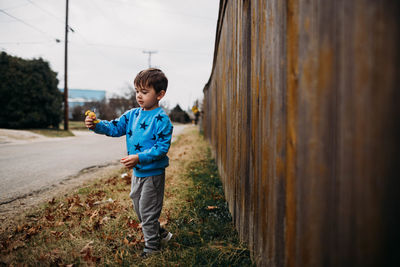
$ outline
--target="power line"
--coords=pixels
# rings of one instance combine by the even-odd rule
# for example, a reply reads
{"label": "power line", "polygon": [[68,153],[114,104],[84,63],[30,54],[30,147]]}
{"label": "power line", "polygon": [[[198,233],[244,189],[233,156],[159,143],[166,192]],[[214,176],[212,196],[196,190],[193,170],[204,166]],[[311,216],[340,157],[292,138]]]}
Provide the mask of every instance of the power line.
{"label": "power line", "polygon": [[[28,2],[33,5],[37,8],[41,10],[45,13],[56,19],[59,22],[64,25],[64,21],[63,21],[55,15],[48,11],[43,8],[30,0],[25,0]],[[18,18],[8,13],[3,10],[0,10],[1,11],[12,18],[29,26],[40,32],[49,36],[51,36],[50,35],[36,27],[27,23],[21,19]],[[25,44],[35,44],[46,43],[44,42],[5,42],[0,44],[14,44],[18,45]],[[68,29],[75,33],[77,33],[79,36],[86,44],[91,46],[91,45],[83,35],[76,31],[68,25]],[[107,56],[102,53],[96,48],[95,47],[96,52],[97,52],[108,60],[111,60]],[[56,37],[56,42],[59,42],[64,41],[57,38]]]}
{"label": "power line", "polygon": [[162,52],[165,53],[177,53],[181,54],[196,55],[202,55],[206,56],[210,55],[210,53],[204,52],[196,52],[180,50],[161,49]]}
{"label": "power line", "polygon": [[[109,17],[109,18],[110,21],[114,21],[114,18],[118,16],[116,15],[114,10],[112,9],[114,8],[109,9],[114,13],[114,16],[112,17],[110,17],[103,11],[104,10],[100,8],[99,5],[97,5],[96,1],[92,1],[92,2],[94,5],[100,12],[103,16],[104,18]],[[125,40],[128,41],[129,41],[129,38],[128,40],[127,35],[125,32],[121,32],[120,30],[120,32]]]}
{"label": "power line", "polygon": [[30,3],[26,3],[24,4],[11,7],[5,8],[2,10],[10,10],[15,9],[26,6]]}
{"label": "power line", "polygon": [[53,43],[52,41],[39,41],[37,42],[0,42],[1,45],[10,45],[14,44],[19,45],[23,45],[28,44],[26,45],[33,44],[38,44]]}
{"label": "power line", "polygon": [[[84,36],[78,32],[76,32],[84,42],[89,46],[100,47],[104,47],[123,48],[130,49],[143,50],[144,48],[127,45],[121,45],[98,43],[92,43],[88,42]],[[14,16],[4,10],[0,9],[0,13],[1,12],[14,19],[39,32],[56,40],[56,42],[60,42],[64,40],[62,40],[55,38],[49,34],[42,30],[26,22],[25,21]],[[208,53],[196,52],[191,51],[185,52],[181,50],[174,50],[162,49],[162,52],[167,53],[178,53],[204,55],[208,55]],[[60,23],[64,24],[60,18],[36,4],[30,0],[25,0],[37,8],[56,19]],[[44,42],[5,42],[1,44],[13,44],[20,45],[27,44],[27,45],[31,44],[35,44],[46,43]],[[105,14],[98,5],[94,5],[104,16]],[[96,49],[98,53],[105,57],[105,55]],[[75,32],[69,25],[68,27],[71,31]],[[151,54],[149,54],[149,60],[151,60]],[[107,57],[108,61],[110,59]]]}
{"label": "power line", "polygon": [[[131,49],[143,51],[146,48],[126,45],[111,44],[99,43],[92,43],[87,40],[83,35],[76,31],[75,33],[81,38],[82,42],[78,42],[70,41],[69,39],[69,43],[73,45],[84,45],[94,47],[95,51],[100,55],[104,57],[108,60],[113,60],[97,49],[100,47],[109,48],[119,48],[133,50]],[[206,56],[210,55],[210,53],[204,52],[199,52],[184,50],[175,50],[165,49],[161,49],[157,51],[159,51],[166,54],[171,53],[177,54],[177,53],[181,54],[194,55]],[[15,41],[17,42],[0,42],[0,44],[7,45],[20,45],[39,44],[52,43],[52,41],[30,42],[29,41],[23,42],[19,42]]]}
{"label": "power line", "polygon": [[[36,7],[41,10],[45,13],[56,19],[57,21],[64,25],[64,21],[60,18],[57,17],[57,16],[30,0],[25,0],[27,1]],[[94,46],[94,45],[89,42],[85,37],[85,36],[78,31],[74,30],[70,25],[68,25],[68,29],[77,34],[84,43],[89,46]],[[106,55],[100,51],[99,51],[97,47],[95,46],[94,49],[99,55],[103,57],[108,61],[115,61]],[[95,7],[105,16],[105,14],[99,7],[95,2],[93,2]],[[74,42],[69,41],[69,43],[74,44]]]}
{"label": "power line", "polygon": [[24,24],[29,27],[34,29],[39,32],[43,34],[48,35],[47,33],[32,25],[16,17],[1,9],[0,8],[0,12],[1,12],[14,19]]}
{"label": "power line", "polygon": [[[102,51],[99,51],[98,47],[95,46],[87,41],[87,40],[83,35],[78,32],[76,32],[79,36],[84,42],[87,46],[93,46],[95,51],[101,56],[108,60],[108,61],[112,62],[115,60],[106,55],[107,54],[100,52]],[[70,43],[75,44],[77,43],[75,43],[70,41]]]}
{"label": "power line", "polygon": [[33,5],[37,8],[41,10],[45,13],[54,18],[61,23],[64,24],[65,22],[61,19],[55,15],[48,11],[43,8],[32,1],[30,0],[25,0],[28,2]]}
{"label": "power line", "polygon": [[[25,0],[28,2],[33,5],[37,8],[41,10],[43,12],[57,20],[58,22],[64,25],[65,22],[63,20],[52,13],[48,11],[42,7],[38,5],[32,1],[30,0]],[[73,32],[75,32],[73,28],[71,28],[68,24],[68,29],[72,31]]]}
{"label": "power line", "polygon": [[[30,0],[25,0],[30,3],[45,13],[49,15],[55,19],[60,23],[64,25],[65,25],[63,20],[47,10]],[[83,41],[85,43],[88,45],[90,45],[90,44],[84,36],[78,32],[77,32],[69,25],[68,24],[68,29],[72,31],[73,33],[77,33],[79,36]],[[106,60],[110,60],[109,58],[95,48],[96,52],[97,52],[102,56],[106,58],[108,59]],[[70,41],[69,41],[70,43],[72,42]]]}
{"label": "power line", "polygon": [[33,29],[41,33],[50,37],[58,42],[61,40],[57,38],[55,38],[49,34],[34,26],[28,23],[23,20],[16,17],[10,14],[2,9],[0,9],[0,13],[1,12],[10,17],[16,20]]}
{"label": "power line", "polygon": [[111,44],[101,43],[93,43],[87,42],[87,45],[92,46],[98,47],[102,47],[119,48],[123,48],[130,49],[143,50],[144,48],[137,47],[126,45]]}
{"label": "power line", "polygon": [[[87,45],[96,47],[100,47],[119,48],[132,49],[139,50],[143,50],[146,48],[141,47],[129,46],[131,45],[116,44],[96,43],[94,43],[86,42]],[[192,51],[164,49],[160,49],[161,52],[166,53],[175,53],[195,55],[208,55],[211,53],[203,52],[196,52]]]}

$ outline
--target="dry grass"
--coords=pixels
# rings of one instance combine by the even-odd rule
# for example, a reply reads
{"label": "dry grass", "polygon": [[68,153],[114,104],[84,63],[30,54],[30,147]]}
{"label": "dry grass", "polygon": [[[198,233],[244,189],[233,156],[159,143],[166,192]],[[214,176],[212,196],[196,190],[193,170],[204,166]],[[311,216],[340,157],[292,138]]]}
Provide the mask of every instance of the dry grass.
{"label": "dry grass", "polygon": [[[69,129],[72,130],[87,130],[87,129],[83,121],[69,121]],[[64,124],[60,124],[60,128],[64,128]]]}
{"label": "dry grass", "polygon": [[0,233],[0,265],[12,266],[21,265],[35,266],[39,265],[50,266],[124,265],[129,266],[240,266],[251,265],[248,249],[239,242],[232,224],[214,162],[210,158],[208,146],[195,128],[190,128],[172,146],[169,153],[170,163],[166,173],[166,185],[164,206],[160,222],[175,235],[163,252],[144,260],[139,256],[143,248],[143,236],[129,198],[130,184],[130,176],[121,179],[122,170],[112,177],[94,182],[64,197],[57,198],[26,214],[11,227]]}
{"label": "dry grass", "polygon": [[71,131],[67,131],[59,129],[50,128],[48,129],[27,129],[30,131],[34,133],[42,135],[48,137],[67,137],[74,136],[74,135]]}

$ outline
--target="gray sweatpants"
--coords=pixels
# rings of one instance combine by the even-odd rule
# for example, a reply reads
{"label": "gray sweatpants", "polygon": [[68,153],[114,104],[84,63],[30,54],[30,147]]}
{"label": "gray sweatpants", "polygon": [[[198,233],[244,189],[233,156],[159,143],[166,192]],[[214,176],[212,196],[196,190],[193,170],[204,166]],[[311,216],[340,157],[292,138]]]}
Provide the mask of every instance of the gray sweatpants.
{"label": "gray sweatpants", "polygon": [[160,248],[159,232],[160,226],[159,219],[163,204],[165,180],[165,173],[161,174],[161,175],[145,177],[137,177],[132,174],[132,180],[130,197],[133,201],[134,208],[139,220],[142,224],[142,229],[145,242],[145,252],[151,252]]}

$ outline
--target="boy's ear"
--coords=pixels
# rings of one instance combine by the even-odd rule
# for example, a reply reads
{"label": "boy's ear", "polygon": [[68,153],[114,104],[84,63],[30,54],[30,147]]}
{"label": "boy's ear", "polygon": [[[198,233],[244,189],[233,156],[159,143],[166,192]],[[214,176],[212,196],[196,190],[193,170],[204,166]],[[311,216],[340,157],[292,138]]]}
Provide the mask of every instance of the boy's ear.
{"label": "boy's ear", "polygon": [[166,92],[165,90],[161,90],[157,95],[157,100],[159,101],[165,96]]}

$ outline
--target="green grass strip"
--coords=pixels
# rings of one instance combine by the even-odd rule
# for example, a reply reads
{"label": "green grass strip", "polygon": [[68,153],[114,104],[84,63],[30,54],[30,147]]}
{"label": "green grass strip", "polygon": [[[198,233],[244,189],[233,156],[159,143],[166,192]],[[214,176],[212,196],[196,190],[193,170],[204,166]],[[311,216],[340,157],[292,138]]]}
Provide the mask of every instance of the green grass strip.
{"label": "green grass strip", "polygon": [[135,262],[141,266],[254,266],[250,258],[250,253],[246,245],[240,242],[237,232],[232,223],[232,218],[225,199],[222,185],[215,162],[211,157],[210,151],[208,148],[206,158],[189,164],[185,178],[193,180],[193,186],[187,188],[186,197],[187,204],[182,208],[179,218],[173,219],[168,226],[169,230],[174,233],[175,237],[167,249],[160,255],[154,256],[143,262]]}

